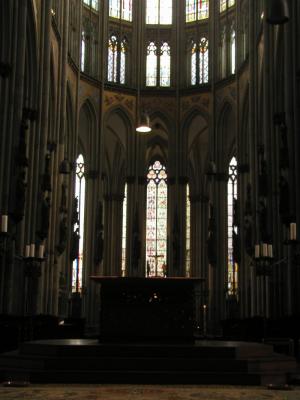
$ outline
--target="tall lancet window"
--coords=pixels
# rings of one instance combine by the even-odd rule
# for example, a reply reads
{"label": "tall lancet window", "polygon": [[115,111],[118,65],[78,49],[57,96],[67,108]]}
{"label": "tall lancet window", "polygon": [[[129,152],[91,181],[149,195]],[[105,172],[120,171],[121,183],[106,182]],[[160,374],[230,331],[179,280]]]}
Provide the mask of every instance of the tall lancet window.
{"label": "tall lancet window", "polygon": [[147,52],[146,71],[146,86],[156,86],[157,82],[157,48],[155,43],[154,42],[150,42],[147,48]]}
{"label": "tall lancet window", "polygon": [[231,49],[230,48],[231,64],[231,73],[233,74],[235,73],[236,63],[236,36],[234,28],[231,32],[231,39],[230,43]]}
{"label": "tall lancet window", "polygon": [[159,55],[157,50],[157,46],[155,42],[150,42],[147,48],[146,71],[146,86],[154,86],[169,87],[171,83],[171,64],[170,47],[167,42],[163,42],[159,50]]}
{"label": "tall lancet window", "polygon": [[151,165],[149,167],[147,177],[147,199],[146,222],[146,276],[164,276],[165,268],[167,261],[167,175],[165,166],[162,165],[160,161],[156,161]]}
{"label": "tall lancet window", "polygon": [[160,86],[163,87],[169,87],[170,85],[170,57],[170,47],[168,43],[164,42],[161,47],[160,58]]}
{"label": "tall lancet window", "polygon": [[172,0],[147,0],[146,13],[146,24],[172,24]]}
{"label": "tall lancet window", "polygon": [[81,37],[81,60],[80,64],[81,66],[81,71],[85,72],[86,62],[86,34],[83,30],[82,32]]}
{"label": "tall lancet window", "polygon": [[228,284],[228,294],[235,294],[238,287],[238,262],[234,258],[234,248],[235,240],[238,234],[238,227],[234,224],[236,223],[234,214],[236,211],[235,205],[238,197],[237,190],[237,161],[235,157],[233,157],[230,162],[229,167],[229,175],[227,189],[227,197],[228,235],[228,274],[227,278]]}
{"label": "tall lancet window", "polygon": [[235,0],[220,0],[220,12],[222,12],[235,5]]}
{"label": "tall lancet window", "polygon": [[126,249],[127,229],[127,184],[125,184],[124,193],[123,205],[122,228],[122,259],[121,272],[122,276],[126,276]]}
{"label": "tall lancet window", "polygon": [[83,252],[84,224],[85,198],[85,176],[84,157],[80,154],[76,161],[76,167],[75,190],[75,196],[77,207],[77,214],[78,216],[77,221],[74,225],[74,230],[72,238],[72,246],[79,252],[77,256],[73,262],[72,269],[72,292],[81,292],[82,288],[83,257]]}
{"label": "tall lancet window", "polygon": [[113,82],[122,84],[126,84],[126,65],[127,45],[127,41],[125,37],[120,43],[116,35],[112,34],[109,39],[108,46],[108,65],[107,78],[109,82]]}
{"label": "tall lancet window", "polygon": [[189,186],[187,183],[186,190],[186,276],[190,278],[190,263],[191,265],[190,250],[191,246],[190,245],[191,223],[191,208],[190,199]]}
{"label": "tall lancet window", "polygon": [[208,18],[209,16],[209,0],[186,0],[186,22],[191,22]]}
{"label": "tall lancet window", "polygon": [[209,66],[208,39],[204,37],[200,40],[199,46],[192,40],[191,55],[191,85],[202,84],[207,83],[209,78]]}
{"label": "tall lancet window", "polygon": [[109,16],[115,18],[124,20],[128,21],[132,21],[132,0],[109,0]]}

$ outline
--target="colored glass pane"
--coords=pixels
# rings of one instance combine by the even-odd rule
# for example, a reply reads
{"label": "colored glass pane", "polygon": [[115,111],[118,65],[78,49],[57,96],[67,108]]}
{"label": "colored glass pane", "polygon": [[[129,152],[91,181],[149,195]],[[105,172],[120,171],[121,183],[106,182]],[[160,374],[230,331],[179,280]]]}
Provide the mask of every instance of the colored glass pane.
{"label": "colored glass pane", "polygon": [[197,19],[200,20],[205,19],[209,17],[209,0],[198,0],[198,15]]}
{"label": "colored glass pane", "polygon": [[234,29],[231,33],[231,73],[233,74],[235,73],[236,61],[236,44],[235,35],[235,31]]}
{"label": "colored glass pane", "polygon": [[189,192],[189,186],[187,183],[186,190],[186,276],[189,277],[190,275],[190,266],[191,262],[190,255],[190,241],[191,221],[191,208]]}
{"label": "colored glass pane", "polygon": [[112,17],[116,18],[120,18],[120,0],[109,0],[109,16]]}
{"label": "colored glass pane", "polygon": [[115,82],[117,82],[117,58],[118,54],[117,49],[118,45],[116,36],[113,35],[109,40],[108,53],[108,81]]}
{"label": "colored glass pane", "polygon": [[220,0],[220,12],[222,12],[226,10],[227,6],[227,0]]}
{"label": "colored glass pane", "polygon": [[235,157],[233,157],[229,165],[229,177],[227,187],[227,217],[228,245],[228,272],[227,276],[228,288],[228,294],[235,294],[238,287],[238,265],[233,256],[233,235],[238,233],[238,228],[233,223],[234,206],[234,202],[237,198],[237,162]]}
{"label": "colored glass pane", "polygon": [[125,184],[124,194],[122,218],[122,255],[121,270],[122,276],[126,276],[126,252],[127,224],[127,184]]}
{"label": "colored glass pane", "polygon": [[76,201],[77,206],[78,220],[74,225],[74,231],[72,240],[76,240],[79,235],[78,255],[73,262],[72,267],[72,292],[81,292],[82,288],[83,257],[83,248],[84,226],[85,197],[85,187],[84,164],[84,160],[82,155],[79,155],[76,161],[75,195]]}
{"label": "colored glass pane", "polygon": [[171,62],[170,55],[170,48],[169,44],[165,42],[161,47],[160,64],[160,86],[165,87],[171,86],[170,85],[170,75],[171,71],[170,70],[170,60]]}
{"label": "colored glass pane", "polygon": [[154,164],[149,167],[147,177],[148,182],[147,187],[147,200],[146,223],[146,276],[164,276],[162,264],[166,264],[167,254],[167,184],[166,182],[167,176],[165,168],[158,160]]}
{"label": "colored glass pane", "polygon": [[147,50],[146,73],[146,86],[156,86],[157,82],[157,61],[156,46],[154,42],[152,42],[148,45]]}
{"label": "colored glass pane", "polygon": [[132,0],[122,0],[122,7],[121,18],[124,20],[128,21],[132,21]]}
{"label": "colored glass pane", "polygon": [[124,39],[121,43],[120,54],[120,82],[121,84],[125,84],[126,78],[126,42]]}
{"label": "colored glass pane", "polygon": [[208,47],[208,41],[206,38],[202,38],[200,42],[199,63],[199,83],[201,84],[206,83],[208,82],[209,68]]}

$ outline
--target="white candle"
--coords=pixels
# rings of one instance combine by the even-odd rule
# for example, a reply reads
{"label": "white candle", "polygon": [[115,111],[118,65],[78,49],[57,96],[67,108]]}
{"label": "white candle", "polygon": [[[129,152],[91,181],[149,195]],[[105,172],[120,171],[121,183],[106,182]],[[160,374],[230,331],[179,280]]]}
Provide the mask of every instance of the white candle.
{"label": "white candle", "polygon": [[35,255],[35,244],[31,244],[30,247],[30,257],[34,257]]}
{"label": "white candle", "polygon": [[255,257],[256,259],[259,258],[260,254],[260,248],[259,244],[256,244],[255,247]]}
{"label": "white candle", "polygon": [[268,245],[265,243],[263,243],[263,257],[267,257],[268,255]]}
{"label": "white candle", "polygon": [[290,240],[296,240],[296,223],[290,223]]}
{"label": "white candle", "polygon": [[1,231],[6,233],[8,228],[8,215],[2,215],[1,220]]}
{"label": "white candle", "polygon": [[268,256],[269,258],[273,258],[273,248],[272,244],[269,244],[268,247]]}
{"label": "white candle", "polygon": [[25,256],[27,259],[30,255],[30,245],[26,245],[25,248]]}
{"label": "white candle", "polygon": [[38,256],[41,260],[44,256],[44,245],[40,245],[39,248]]}

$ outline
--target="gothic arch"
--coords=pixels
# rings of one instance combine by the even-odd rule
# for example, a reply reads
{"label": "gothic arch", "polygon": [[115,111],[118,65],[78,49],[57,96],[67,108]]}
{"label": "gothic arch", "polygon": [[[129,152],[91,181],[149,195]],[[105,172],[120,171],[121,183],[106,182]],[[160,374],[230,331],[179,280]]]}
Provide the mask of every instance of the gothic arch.
{"label": "gothic arch", "polygon": [[104,173],[108,184],[104,186],[107,193],[110,186],[110,192],[116,194],[123,193],[128,156],[129,147],[128,143],[130,139],[129,131],[132,131],[132,126],[130,118],[122,107],[115,107],[108,112],[105,116],[104,123],[105,128],[103,137],[104,141]]}
{"label": "gothic arch", "polygon": [[96,136],[97,126],[97,119],[95,109],[90,99],[86,99],[81,106],[79,113],[79,128],[78,137],[79,137],[86,163],[90,166],[95,163],[96,153],[95,149],[97,148],[96,143],[97,134]]}
{"label": "gothic arch", "polygon": [[236,117],[232,103],[232,102],[225,99],[220,109],[221,110],[219,118],[217,122],[217,143],[216,166],[222,171],[226,171],[228,163],[231,158],[233,154],[234,148],[236,141]]}
{"label": "gothic arch", "polygon": [[184,141],[183,146],[188,162],[187,163],[187,170],[190,181],[190,189],[191,193],[198,193],[202,192],[202,187],[204,180],[204,175],[208,158],[209,146],[209,129],[208,124],[209,120],[209,116],[197,107],[194,107],[184,121],[182,127]]}

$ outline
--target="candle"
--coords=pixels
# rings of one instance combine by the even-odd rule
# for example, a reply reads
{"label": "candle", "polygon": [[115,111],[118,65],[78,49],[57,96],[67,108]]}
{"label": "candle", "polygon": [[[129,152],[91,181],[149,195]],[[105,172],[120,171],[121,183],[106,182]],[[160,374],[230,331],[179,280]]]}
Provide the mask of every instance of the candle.
{"label": "candle", "polygon": [[268,255],[268,245],[265,243],[263,243],[263,257],[267,257]]}
{"label": "candle", "polygon": [[290,240],[296,240],[296,223],[290,223]]}
{"label": "candle", "polygon": [[35,244],[31,244],[30,247],[30,257],[34,257],[35,255]]}
{"label": "candle", "polygon": [[256,259],[259,258],[260,254],[260,248],[259,244],[256,244],[255,247],[255,257]]}
{"label": "candle", "polygon": [[39,248],[38,254],[38,258],[42,259],[44,256],[44,245],[40,245]]}
{"label": "candle", "polygon": [[25,256],[27,259],[30,255],[30,245],[26,245],[25,248]]}
{"label": "candle", "polygon": [[1,231],[6,233],[7,232],[8,224],[8,215],[2,215],[1,220]]}
{"label": "candle", "polygon": [[273,258],[273,248],[272,244],[269,244],[268,247],[268,256],[269,258]]}

